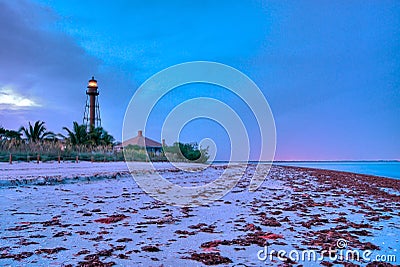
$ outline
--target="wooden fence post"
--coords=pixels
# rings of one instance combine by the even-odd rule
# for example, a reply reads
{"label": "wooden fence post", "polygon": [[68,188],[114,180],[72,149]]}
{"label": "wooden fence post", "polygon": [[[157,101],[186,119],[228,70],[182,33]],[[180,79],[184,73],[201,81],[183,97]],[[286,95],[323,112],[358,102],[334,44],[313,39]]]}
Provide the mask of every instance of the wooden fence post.
{"label": "wooden fence post", "polygon": [[12,164],[12,154],[10,152],[9,157],[9,164]]}
{"label": "wooden fence post", "polygon": [[60,164],[60,155],[58,155],[58,164]]}
{"label": "wooden fence post", "polygon": [[38,153],[37,155],[37,164],[39,164],[40,159],[40,155]]}

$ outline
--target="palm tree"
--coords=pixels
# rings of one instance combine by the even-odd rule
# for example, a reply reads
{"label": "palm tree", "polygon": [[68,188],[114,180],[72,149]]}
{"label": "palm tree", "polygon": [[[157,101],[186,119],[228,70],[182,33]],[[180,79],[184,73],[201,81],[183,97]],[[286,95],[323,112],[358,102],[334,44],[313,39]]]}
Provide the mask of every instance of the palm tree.
{"label": "palm tree", "polygon": [[6,130],[5,137],[8,139],[12,139],[21,140],[21,136],[22,134],[17,131],[11,130]]}
{"label": "palm tree", "polygon": [[92,128],[87,132],[87,126],[83,124],[79,125],[75,120],[73,123],[73,129],[71,130],[66,127],[62,127],[68,133],[68,137],[69,142],[73,145],[90,145],[94,146],[105,145],[105,146],[112,145],[115,140],[114,137],[101,127]]}
{"label": "palm tree", "polygon": [[113,145],[115,140],[116,139],[105,130],[103,129],[102,133],[102,137],[101,137],[103,144],[108,146],[109,145]]}
{"label": "palm tree", "polygon": [[88,133],[88,143],[89,143],[93,146],[95,146],[100,145],[101,141],[102,132],[102,128],[100,127],[95,127],[97,128],[90,127],[90,129]]}
{"label": "palm tree", "polygon": [[21,127],[19,130],[20,134],[22,132],[25,136],[28,141],[32,142],[36,142],[48,139],[54,139],[56,135],[52,132],[47,130],[45,126],[45,122],[41,121],[36,121],[33,127],[29,121],[29,128]]}
{"label": "palm tree", "polygon": [[73,127],[72,131],[66,127],[63,127],[63,131],[64,130],[68,132],[68,138],[71,144],[74,145],[78,145],[87,144],[89,139],[88,136],[88,134],[86,130],[86,125],[79,125],[75,120],[73,123]]}
{"label": "palm tree", "polygon": [[114,140],[115,141],[114,137],[107,132],[104,128],[100,127],[96,127],[91,129],[88,134],[89,140],[89,142],[93,145],[105,145],[107,146],[113,144]]}

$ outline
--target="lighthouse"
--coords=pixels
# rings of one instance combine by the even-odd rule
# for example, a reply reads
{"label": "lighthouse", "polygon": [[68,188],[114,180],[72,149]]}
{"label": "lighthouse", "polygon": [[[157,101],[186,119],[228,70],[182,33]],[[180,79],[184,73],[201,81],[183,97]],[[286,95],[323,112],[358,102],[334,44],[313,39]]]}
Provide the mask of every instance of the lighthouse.
{"label": "lighthouse", "polygon": [[85,112],[84,113],[83,124],[86,125],[88,130],[101,126],[100,111],[98,99],[99,92],[98,89],[97,80],[94,79],[94,76],[91,77],[93,78],[89,80],[86,92],[87,97],[86,98]]}

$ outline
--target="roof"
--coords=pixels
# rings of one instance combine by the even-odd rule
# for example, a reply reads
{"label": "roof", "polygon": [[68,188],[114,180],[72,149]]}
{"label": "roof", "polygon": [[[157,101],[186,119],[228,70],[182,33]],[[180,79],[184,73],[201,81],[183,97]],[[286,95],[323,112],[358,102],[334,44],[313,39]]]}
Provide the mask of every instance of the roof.
{"label": "roof", "polygon": [[162,144],[149,138],[143,136],[142,131],[138,131],[138,135],[136,137],[125,140],[122,144],[123,147],[130,145],[137,145],[141,147],[162,147]]}

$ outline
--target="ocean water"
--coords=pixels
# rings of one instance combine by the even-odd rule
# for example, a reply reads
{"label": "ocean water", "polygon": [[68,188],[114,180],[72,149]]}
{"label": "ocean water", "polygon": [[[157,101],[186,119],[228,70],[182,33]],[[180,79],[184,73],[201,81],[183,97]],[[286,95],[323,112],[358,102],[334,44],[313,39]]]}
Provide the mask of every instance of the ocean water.
{"label": "ocean water", "polygon": [[274,162],[275,165],[277,165],[303,167],[332,170],[351,172],[355,173],[371,175],[400,179],[400,161],[349,161],[315,162],[295,162]]}

